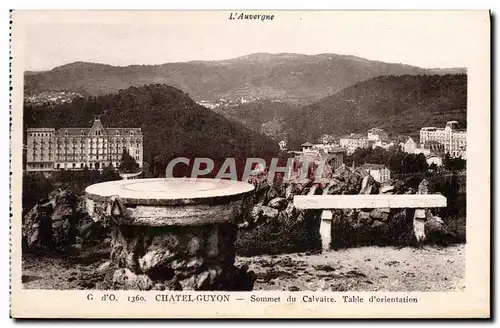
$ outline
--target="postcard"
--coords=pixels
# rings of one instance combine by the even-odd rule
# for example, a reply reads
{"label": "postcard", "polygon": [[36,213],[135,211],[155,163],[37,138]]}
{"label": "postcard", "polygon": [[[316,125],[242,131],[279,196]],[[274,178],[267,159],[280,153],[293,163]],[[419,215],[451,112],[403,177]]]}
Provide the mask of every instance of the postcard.
{"label": "postcard", "polygon": [[486,11],[170,11],[166,10],[126,11],[58,11],[12,10],[11,15],[11,264],[11,317],[19,318],[490,318],[490,13]]}

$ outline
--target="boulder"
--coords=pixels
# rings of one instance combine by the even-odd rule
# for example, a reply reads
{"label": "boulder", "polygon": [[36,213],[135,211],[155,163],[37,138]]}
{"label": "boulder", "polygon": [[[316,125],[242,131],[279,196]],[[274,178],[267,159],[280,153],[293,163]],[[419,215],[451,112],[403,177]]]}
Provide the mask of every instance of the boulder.
{"label": "boulder", "polygon": [[373,220],[371,228],[374,229],[378,229],[384,226],[384,223],[378,220]]}
{"label": "boulder", "polygon": [[369,213],[361,211],[360,210],[357,214],[357,218],[359,223],[362,225],[366,226],[371,225],[372,221],[372,220]]}
{"label": "boulder", "polygon": [[262,210],[263,205],[261,204],[256,204],[252,209],[250,212],[250,218],[253,224],[259,222],[263,209]]}
{"label": "boulder", "polygon": [[261,216],[267,221],[273,220],[276,219],[279,213],[280,212],[276,209],[272,208],[268,206],[263,206],[261,207],[262,211]]}
{"label": "boulder", "polygon": [[281,184],[273,184],[269,189],[267,192],[263,202],[264,205],[269,205],[269,202],[274,199],[277,198],[285,197],[286,191],[286,187]]}
{"label": "boulder", "polygon": [[368,176],[363,177],[361,183],[361,189],[359,193],[360,194],[375,194],[379,192],[378,189],[378,184],[375,180],[371,175],[366,175]]}
{"label": "boulder", "polygon": [[79,242],[103,239],[108,232],[101,225],[93,222],[86,212],[84,196],[78,196],[70,190],[58,190],[51,193],[48,199],[41,199],[23,218],[23,222],[22,231],[23,237],[27,242],[27,250],[43,247],[46,248],[64,248]]}
{"label": "boulder", "polygon": [[286,208],[288,204],[286,198],[282,197],[277,197],[275,198],[270,200],[268,204],[269,207],[279,210],[282,210]]}
{"label": "boulder", "polygon": [[379,194],[394,194],[395,190],[395,187],[392,185],[385,184],[385,185],[380,186],[379,190]]}
{"label": "boulder", "polygon": [[425,179],[423,179],[419,184],[417,192],[417,194],[428,194],[429,192],[429,184],[427,180]]}
{"label": "boulder", "polygon": [[388,219],[389,215],[389,211],[387,212],[383,211],[383,209],[376,208],[371,211],[369,215],[373,220],[385,221]]}
{"label": "boulder", "polygon": [[442,245],[447,245],[456,241],[456,236],[453,232],[449,232],[444,222],[441,218],[437,216],[433,216],[433,217],[425,222],[424,230],[427,240],[430,242]]}
{"label": "boulder", "polygon": [[283,211],[286,217],[290,219],[294,217],[297,210],[293,202],[289,202],[285,210]]}

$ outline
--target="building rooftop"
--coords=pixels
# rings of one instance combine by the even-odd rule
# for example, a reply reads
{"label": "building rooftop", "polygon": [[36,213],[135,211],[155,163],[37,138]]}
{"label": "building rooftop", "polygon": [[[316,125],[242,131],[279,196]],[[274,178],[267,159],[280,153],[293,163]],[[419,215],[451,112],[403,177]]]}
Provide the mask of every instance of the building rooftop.
{"label": "building rooftop", "polygon": [[362,169],[371,170],[378,170],[386,168],[386,165],[382,164],[372,164],[366,163],[361,166]]}
{"label": "building rooftop", "polygon": [[[90,134],[91,128],[74,128],[76,127],[68,128],[62,128],[56,130],[56,135],[61,136],[65,136],[66,131],[69,136],[86,136]],[[105,135],[109,136],[118,135],[129,135],[131,131],[136,135],[142,135],[141,128],[104,128]]]}
{"label": "building rooftop", "polygon": [[120,136],[129,135],[142,135],[141,128],[111,128],[109,127],[105,128],[100,121],[100,119],[96,119],[91,127],[62,127],[58,129],[50,128],[28,128],[27,130],[28,132],[41,131],[55,131],[55,136],[66,136],[66,132],[68,136],[88,136],[91,131],[103,131],[102,136],[122,135]]}
{"label": "building rooftop", "polygon": [[405,143],[409,140],[412,139],[412,140],[414,139],[410,136],[408,136],[400,135],[396,137],[394,141],[401,143]]}
{"label": "building rooftop", "polygon": [[306,142],[302,144],[301,143],[301,147],[312,147],[313,145],[313,144],[307,141],[308,142]]}
{"label": "building rooftop", "polygon": [[365,135],[361,133],[350,133],[352,134],[342,136],[341,139],[358,139],[365,138]]}
{"label": "building rooftop", "polygon": [[41,131],[45,132],[50,131],[48,132],[52,131],[56,131],[55,130],[54,128],[27,128],[27,131],[30,132],[37,132]]}

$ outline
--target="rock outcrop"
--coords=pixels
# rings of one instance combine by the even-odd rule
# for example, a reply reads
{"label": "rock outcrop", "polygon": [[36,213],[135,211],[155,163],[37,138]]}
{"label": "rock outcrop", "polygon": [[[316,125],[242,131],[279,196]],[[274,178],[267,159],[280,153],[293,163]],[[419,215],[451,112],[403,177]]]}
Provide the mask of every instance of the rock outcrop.
{"label": "rock outcrop", "polygon": [[23,241],[23,247],[25,251],[35,250],[40,248],[45,249],[53,249],[62,248],[94,240],[103,240],[108,232],[99,224],[90,219],[85,208],[84,198],[75,194],[69,190],[56,190],[50,194],[47,199],[42,199],[24,216],[22,229]]}

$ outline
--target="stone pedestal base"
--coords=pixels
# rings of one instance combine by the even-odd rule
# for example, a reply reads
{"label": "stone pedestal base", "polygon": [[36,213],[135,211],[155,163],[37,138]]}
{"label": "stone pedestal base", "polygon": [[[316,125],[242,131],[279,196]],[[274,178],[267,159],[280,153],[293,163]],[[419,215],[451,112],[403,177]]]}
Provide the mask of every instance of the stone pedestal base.
{"label": "stone pedestal base", "polygon": [[113,287],[117,289],[154,290],[203,290],[248,291],[253,289],[255,274],[246,267],[239,268],[234,266],[235,254],[234,244],[237,230],[235,225],[230,223],[219,223],[194,226],[153,227],[149,226],[117,225],[112,227],[112,237],[113,241],[111,259],[118,268],[113,275]]}

